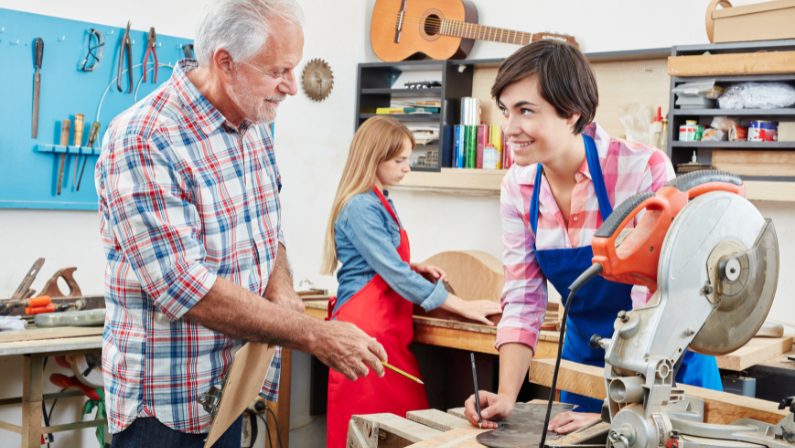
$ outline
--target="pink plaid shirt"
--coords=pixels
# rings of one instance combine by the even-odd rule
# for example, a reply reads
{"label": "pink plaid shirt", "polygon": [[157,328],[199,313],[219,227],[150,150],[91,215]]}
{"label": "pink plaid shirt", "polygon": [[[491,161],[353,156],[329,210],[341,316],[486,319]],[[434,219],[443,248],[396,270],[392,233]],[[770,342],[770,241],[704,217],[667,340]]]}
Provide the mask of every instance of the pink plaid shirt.
{"label": "pink plaid shirt", "polygon": [[[529,208],[533,193],[537,165],[511,167],[502,181],[500,204],[502,228],[504,273],[505,281],[501,298],[503,313],[497,332],[496,346],[511,342],[518,342],[535,349],[547,304],[547,280],[536,261],[534,245],[539,249],[575,248],[589,245],[594,234],[602,222],[597,199],[587,163],[584,159],[575,177],[576,184],[572,193],[570,221],[567,225],[544,176],[539,194],[538,236],[534,235],[529,221]],[[594,138],[609,199],[614,208],[623,201],[639,192],[656,191],[675,175],[668,156],[658,149],[610,137],[601,127],[592,122],[583,132]],[[633,306],[645,303],[649,294],[645,287],[635,286],[632,291]]]}

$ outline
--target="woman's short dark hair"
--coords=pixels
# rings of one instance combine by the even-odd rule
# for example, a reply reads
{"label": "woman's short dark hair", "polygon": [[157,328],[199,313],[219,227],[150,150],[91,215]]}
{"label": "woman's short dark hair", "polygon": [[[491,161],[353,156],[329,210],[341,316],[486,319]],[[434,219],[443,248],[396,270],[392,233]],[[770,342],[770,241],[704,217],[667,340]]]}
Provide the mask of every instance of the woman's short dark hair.
{"label": "woman's short dark hair", "polygon": [[585,56],[570,44],[552,39],[545,39],[524,46],[507,58],[500,66],[491,91],[492,96],[497,100],[507,86],[536,74],[541,96],[554,107],[560,118],[568,118],[574,113],[579,113],[580,117],[573,127],[574,134],[580,134],[583,128],[593,120],[598,103],[598,90],[594,75]]}

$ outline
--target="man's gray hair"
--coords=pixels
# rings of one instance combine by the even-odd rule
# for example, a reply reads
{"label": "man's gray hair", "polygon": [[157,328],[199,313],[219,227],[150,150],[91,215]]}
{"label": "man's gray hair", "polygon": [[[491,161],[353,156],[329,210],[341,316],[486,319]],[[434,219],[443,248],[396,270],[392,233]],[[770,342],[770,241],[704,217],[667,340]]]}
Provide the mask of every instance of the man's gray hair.
{"label": "man's gray hair", "polygon": [[228,51],[235,61],[245,61],[255,55],[266,43],[271,34],[274,19],[280,19],[298,26],[303,25],[303,13],[296,0],[212,0],[208,12],[198,30],[194,43],[195,54],[199,65],[208,67],[214,51],[222,48]]}

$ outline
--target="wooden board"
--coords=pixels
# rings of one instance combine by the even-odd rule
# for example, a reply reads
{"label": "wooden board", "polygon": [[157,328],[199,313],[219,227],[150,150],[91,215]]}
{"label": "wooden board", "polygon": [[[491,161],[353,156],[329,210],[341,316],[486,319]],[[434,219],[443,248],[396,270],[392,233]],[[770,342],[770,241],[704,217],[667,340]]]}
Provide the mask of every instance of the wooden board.
{"label": "wooden board", "polygon": [[735,53],[700,55],[672,56],[668,58],[668,73],[672,76],[708,76],[731,75],[774,74],[789,74],[795,71],[795,51],[761,51],[750,53]]}
{"label": "wooden board", "polygon": [[[705,404],[705,421],[709,423],[729,424],[741,418],[750,418],[773,424],[777,424],[781,419],[787,415],[787,411],[778,409],[778,403],[685,385],[678,385],[689,396],[703,399]],[[600,399],[605,399],[605,390],[604,369],[575,363],[564,360],[561,363],[558,379],[557,388],[590,397]],[[551,383],[555,359],[534,359],[530,368],[530,381],[534,383],[549,387]]]}
{"label": "wooden board", "polygon": [[17,331],[8,331],[0,332],[0,343],[52,339],[88,336],[102,335],[103,327],[53,327],[49,328],[35,328]]}
{"label": "wooden board", "polygon": [[389,413],[380,413],[382,414],[353,415],[349,423],[346,447],[353,448],[402,447],[413,443],[432,438],[440,434],[440,431]]}
{"label": "wooden board", "polygon": [[735,371],[742,371],[754,365],[777,358],[782,354],[791,351],[793,344],[793,336],[785,336],[787,337],[772,338],[754,337],[746,345],[735,351],[717,358],[719,368]]}
{"label": "wooden board", "polygon": [[461,417],[435,409],[421,410],[411,411],[407,413],[406,418],[410,420],[440,431],[446,431],[458,428],[468,428],[472,426],[468,421]]}
{"label": "wooden board", "polygon": [[445,271],[447,275],[447,280],[454,290],[456,295],[466,300],[481,299],[499,301],[503,285],[503,269],[501,261],[496,257],[485,252],[474,251],[448,251],[437,253],[421,263],[425,264],[434,265]]}
{"label": "wooden board", "polygon": [[263,343],[249,342],[236,352],[232,365],[227,374],[220,403],[205,443],[205,448],[211,447],[226,431],[251,403],[255,401],[261,389],[276,348]]}
{"label": "wooden board", "polygon": [[714,167],[740,175],[761,176],[795,176],[795,150],[729,150],[713,149],[711,163]]}

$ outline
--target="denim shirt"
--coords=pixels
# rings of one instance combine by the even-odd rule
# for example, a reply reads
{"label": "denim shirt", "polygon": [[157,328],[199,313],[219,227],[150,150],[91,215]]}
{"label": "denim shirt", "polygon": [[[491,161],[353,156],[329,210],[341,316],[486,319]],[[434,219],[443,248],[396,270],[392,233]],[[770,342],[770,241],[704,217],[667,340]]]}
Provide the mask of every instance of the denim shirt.
{"label": "denim shirt", "polygon": [[[368,283],[377,272],[389,286],[401,296],[426,310],[431,310],[440,306],[447,298],[448,294],[441,282],[433,283],[412,270],[409,263],[402,261],[397,251],[400,241],[400,231],[398,225],[373,191],[354,195],[341,210],[334,224],[337,257],[342,266],[336,273],[339,285],[335,311]],[[394,210],[393,202],[387,197],[388,201]]]}

